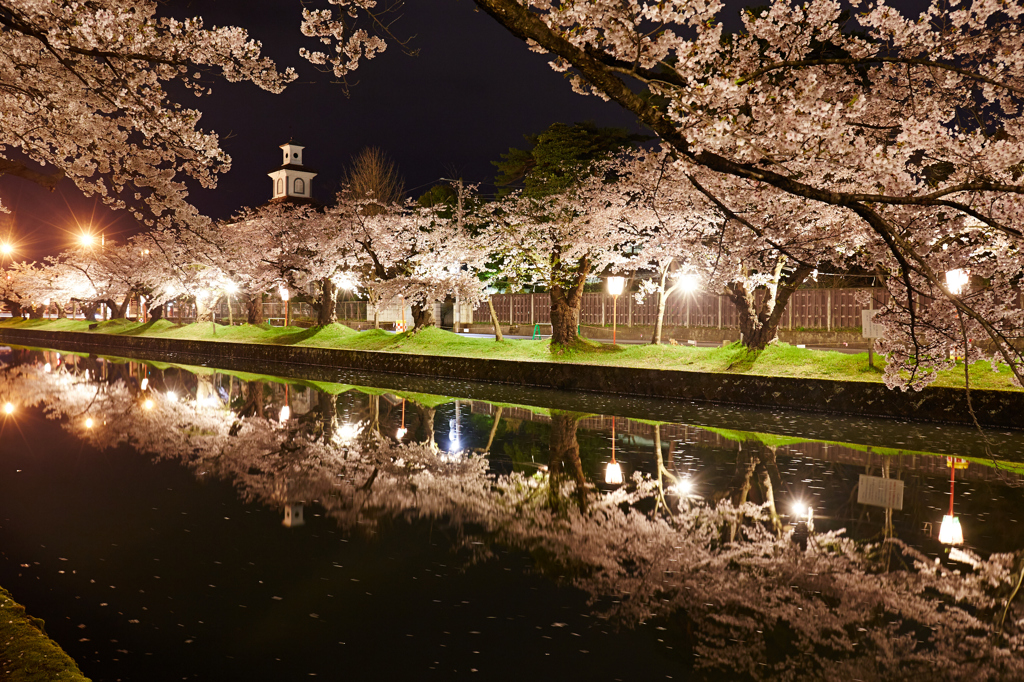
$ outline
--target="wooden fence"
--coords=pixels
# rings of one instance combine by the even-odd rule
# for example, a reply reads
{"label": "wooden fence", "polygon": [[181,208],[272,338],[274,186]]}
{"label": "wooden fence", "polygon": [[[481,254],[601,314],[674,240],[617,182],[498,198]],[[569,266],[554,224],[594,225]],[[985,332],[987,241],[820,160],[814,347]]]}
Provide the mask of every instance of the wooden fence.
{"label": "wooden fence", "polygon": [[[861,328],[861,309],[881,307],[888,299],[888,293],[880,289],[800,289],[790,299],[781,327],[785,329],[817,329],[832,330]],[[664,321],[665,326],[732,328],[739,326],[735,306],[723,296],[706,292],[675,293],[666,302]],[[584,325],[610,326],[615,310],[616,324],[623,327],[655,325],[657,317],[657,296],[648,296],[643,304],[638,304],[631,294],[620,295],[616,304],[612,296],[602,293],[584,293],[580,321]],[[501,323],[525,325],[550,323],[550,299],[548,293],[538,294],[501,294],[491,297]],[[474,310],[473,323],[489,323],[491,318],[485,303]],[[871,306],[862,305],[856,298],[859,291],[872,291]]]}

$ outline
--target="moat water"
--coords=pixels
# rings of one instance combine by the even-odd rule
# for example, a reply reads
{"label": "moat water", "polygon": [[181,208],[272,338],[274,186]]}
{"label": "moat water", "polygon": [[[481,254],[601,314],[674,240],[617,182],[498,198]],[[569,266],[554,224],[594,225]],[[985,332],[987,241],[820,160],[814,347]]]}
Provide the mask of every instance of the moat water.
{"label": "moat water", "polygon": [[[1013,575],[996,575],[988,588],[970,581],[999,557],[1009,573],[1024,546],[1024,432],[978,431],[961,427],[530,391],[409,380],[410,391],[350,372],[309,380],[16,348],[0,353],[0,581],[94,681],[368,679],[893,679],[903,660],[910,672],[965,659],[964,669],[1004,674],[1009,664],[976,659],[1013,651],[1017,613],[987,648],[959,651],[956,637],[979,636],[969,617],[990,623],[1002,613]],[[940,542],[940,528],[951,507],[964,535],[961,545]],[[608,474],[613,460],[622,472],[621,484]]]}

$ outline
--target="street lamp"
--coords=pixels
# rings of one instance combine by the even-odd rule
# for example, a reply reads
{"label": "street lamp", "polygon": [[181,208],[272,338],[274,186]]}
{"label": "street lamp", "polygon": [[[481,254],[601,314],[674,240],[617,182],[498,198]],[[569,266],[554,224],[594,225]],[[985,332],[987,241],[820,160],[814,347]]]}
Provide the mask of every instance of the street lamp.
{"label": "street lamp", "polygon": [[607,285],[608,293],[613,296],[613,346],[616,342],[617,310],[617,298],[622,293],[624,286],[624,277],[612,276],[607,278]]}
{"label": "street lamp", "polygon": [[287,288],[281,287],[279,291],[280,297],[285,304],[286,313],[285,326],[286,327],[290,326],[290,294]]}

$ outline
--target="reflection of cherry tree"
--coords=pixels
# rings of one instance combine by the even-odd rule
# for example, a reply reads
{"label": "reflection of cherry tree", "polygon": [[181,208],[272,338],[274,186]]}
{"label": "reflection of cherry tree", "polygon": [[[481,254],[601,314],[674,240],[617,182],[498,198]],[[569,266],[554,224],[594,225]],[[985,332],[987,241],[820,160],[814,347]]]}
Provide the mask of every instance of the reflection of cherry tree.
{"label": "reflection of cherry tree", "polygon": [[[315,501],[344,528],[363,533],[390,522],[427,519],[452,525],[463,546],[483,560],[491,546],[515,547],[544,558],[541,564],[605,605],[603,615],[629,626],[656,618],[687,662],[708,677],[766,679],[888,679],[913,677],[940,671],[986,679],[1011,679],[1024,674],[1024,636],[1019,608],[1002,617],[1021,570],[1019,556],[993,555],[965,573],[951,571],[895,539],[864,546],[833,532],[813,536],[805,550],[772,532],[769,509],[749,502],[682,500],[637,473],[628,486],[601,494],[583,478],[576,435],[578,415],[553,414],[549,473],[492,475],[486,457],[438,452],[430,443],[399,443],[372,429],[335,428],[335,396],[321,397],[307,414],[284,421],[236,414],[208,400],[157,400],[152,410],[145,410],[143,393],[127,372],[99,385],[82,370],[47,372],[38,365],[25,364],[0,371],[0,393],[22,395],[99,448],[126,442],[155,457],[180,460],[199,472],[232,481],[244,499],[278,507]],[[770,471],[771,459],[741,460],[738,485],[749,493],[759,466]],[[880,558],[888,546],[902,563],[899,570],[886,570]],[[243,404],[262,402],[263,385],[250,383]],[[670,514],[653,511],[657,496],[676,502]],[[86,413],[96,421],[92,429],[82,426]]]}

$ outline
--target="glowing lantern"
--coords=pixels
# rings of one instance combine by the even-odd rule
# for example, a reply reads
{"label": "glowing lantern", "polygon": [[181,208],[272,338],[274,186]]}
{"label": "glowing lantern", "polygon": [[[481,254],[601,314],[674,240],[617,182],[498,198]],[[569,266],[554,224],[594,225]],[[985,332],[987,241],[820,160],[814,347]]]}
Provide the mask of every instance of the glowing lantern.
{"label": "glowing lantern", "polygon": [[951,515],[944,515],[940,526],[939,539],[940,543],[950,545],[958,545],[963,543],[964,539],[960,521],[958,517]]}
{"label": "glowing lantern", "polygon": [[286,422],[291,416],[291,411],[289,405],[285,405],[280,409],[279,420],[282,423]]}
{"label": "glowing lantern", "polygon": [[619,485],[623,483],[623,476],[621,466],[614,460],[607,465],[605,476],[605,480],[606,484]]}

